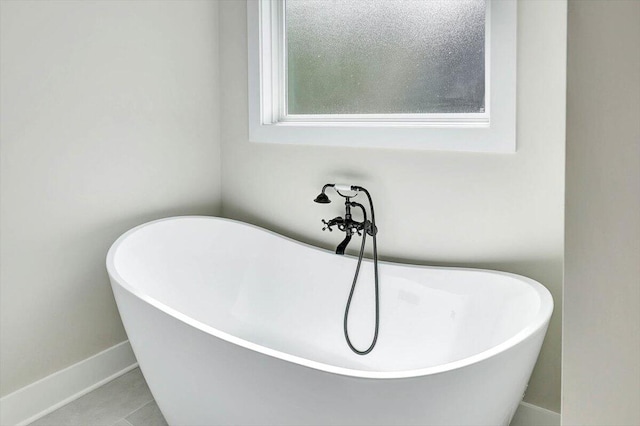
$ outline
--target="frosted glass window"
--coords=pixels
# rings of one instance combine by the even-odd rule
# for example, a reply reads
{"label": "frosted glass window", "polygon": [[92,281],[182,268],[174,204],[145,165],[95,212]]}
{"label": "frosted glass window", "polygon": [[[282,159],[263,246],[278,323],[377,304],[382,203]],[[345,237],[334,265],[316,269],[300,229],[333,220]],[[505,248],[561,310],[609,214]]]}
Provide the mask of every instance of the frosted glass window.
{"label": "frosted glass window", "polygon": [[485,113],[485,0],[287,0],[285,4],[286,61],[286,97],[288,114],[360,114]]}

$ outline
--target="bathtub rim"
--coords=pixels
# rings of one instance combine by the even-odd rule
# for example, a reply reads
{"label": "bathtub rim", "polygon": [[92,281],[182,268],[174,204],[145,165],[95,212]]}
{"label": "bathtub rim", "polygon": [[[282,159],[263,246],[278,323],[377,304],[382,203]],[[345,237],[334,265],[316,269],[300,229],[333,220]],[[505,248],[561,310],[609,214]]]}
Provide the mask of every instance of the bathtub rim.
{"label": "bathtub rim", "polygon": [[[123,233],[109,248],[106,258],[106,266],[112,286],[116,283],[125,290],[153,307],[202,332],[228,342],[265,355],[327,373],[366,379],[405,379],[439,374],[473,365],[502,353],[533,337],[541,330],[547,327],[553,312],[554,302],[549,290],[540,283],[530,278],[517,274],[495,270],[475,268],[405,264],[397,262],[378,261],[382,264],[423,269],[436,269],[452,271],[465,271],[482,272],[504,276],[522,281],[532,287],[540,298],[540,309],[530,324],[503,342],[486,350],[462,359],[435,366],[416,369],[393,371],[373,371],[353,369],[320,362],[267,347],[238,337],[201,322],[167,305],[144,293],[130,284],[119,274],[115,265],[115,256],[119,247],[127,238],[146,227],[166,221],[187,220],[211,220],[231,223],[252,228],[258,231],[267,233],[303,247],[333,255],[332,251],[317,247],[285,236],[259,226],[237,220],[213,216],[197,215],[185,215],[168,217],[150,221],[139,225]],[[363,261],[371,262],[370,258]]]}

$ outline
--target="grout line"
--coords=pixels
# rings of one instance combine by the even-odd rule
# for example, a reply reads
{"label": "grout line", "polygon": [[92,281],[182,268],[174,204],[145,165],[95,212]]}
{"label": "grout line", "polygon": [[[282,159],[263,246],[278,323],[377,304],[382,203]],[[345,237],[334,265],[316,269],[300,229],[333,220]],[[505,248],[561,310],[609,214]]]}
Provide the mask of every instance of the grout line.
{"label": "grout line", "polygon": [[140,406],[124,416],[123,419],[128,421],[126,422],[130,423],[126,418],[132,415],[141,409],[154,402],[155,402],[155,399],[152,398],[150,401],[144,403]]}

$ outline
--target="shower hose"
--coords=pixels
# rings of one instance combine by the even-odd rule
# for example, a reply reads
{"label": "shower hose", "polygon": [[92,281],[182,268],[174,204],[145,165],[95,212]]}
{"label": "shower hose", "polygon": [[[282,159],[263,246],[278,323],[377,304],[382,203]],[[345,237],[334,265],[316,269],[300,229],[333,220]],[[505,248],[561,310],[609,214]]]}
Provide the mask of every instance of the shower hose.
{"label": "shower hose", "polygon": [[[378,272],[377,243],[376,239],[377,229],[375,223],[375,217],[373,203],[369,193],[365,188],[357,187],[367,195],[371,212],[371,229],[365,229],[363,233],[361,245],[354,277],[349,295],[345,308],[344,319],[343,325],[345,338],[348,345],[353,352],[359,355],[365,355],[371,352],[374,348],[377,342],[379,326],[379,285]],[[364,254],[367,232],[371,232],[373,243],[374,279],[375,303],[375,326],[373,338],[369,347],[362,351],[355,348],[350,339],[348,328],[348,319],[350,307],[356,286],[361,265]],[[364,216],[364,222],[367,223],[366,211],[361,205],[357,205],[362,208]]]}

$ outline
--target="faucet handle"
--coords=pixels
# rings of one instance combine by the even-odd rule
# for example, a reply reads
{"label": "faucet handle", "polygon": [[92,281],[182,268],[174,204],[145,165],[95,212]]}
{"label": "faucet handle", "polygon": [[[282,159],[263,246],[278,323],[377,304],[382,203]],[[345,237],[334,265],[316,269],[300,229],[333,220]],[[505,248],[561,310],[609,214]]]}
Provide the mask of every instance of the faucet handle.
{"label": "faucet handle", "polygon": [[328,222],[324,219],[322,219],[322,223],[327,226],[322,228],[322,231],[324,231],[328,229],[331,233],[333,231],[331,227],[332,226],[334,225],[329,222]]}

